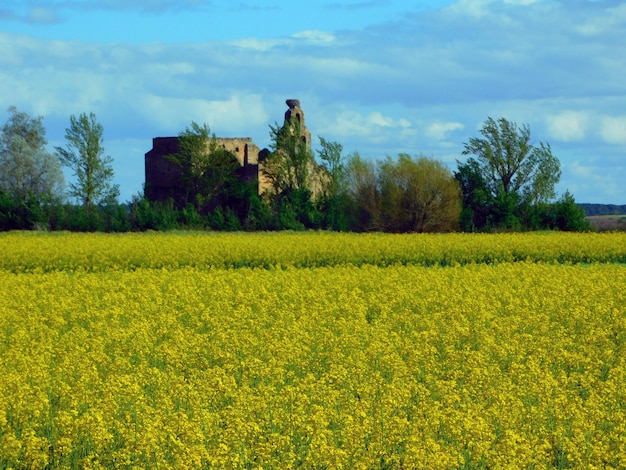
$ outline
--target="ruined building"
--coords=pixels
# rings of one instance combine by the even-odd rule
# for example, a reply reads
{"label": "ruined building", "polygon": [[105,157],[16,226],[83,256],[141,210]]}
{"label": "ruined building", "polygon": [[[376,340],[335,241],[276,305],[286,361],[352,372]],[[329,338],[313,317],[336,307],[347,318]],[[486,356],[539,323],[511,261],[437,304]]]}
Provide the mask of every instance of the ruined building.
{"label": "ruined building", "polygon": [[[155,137],[153,141],[153,148],[145,154],[145,197],[152,201],[165,201],[171,198],[175,201],[180,201],[185,192],[181,179],[181,168],[166,158],[166,156],[178,153],[180,149],[178,137]],[[267,149],[260,149],[249,137],[231,138],[218,137],[216,142],[235,157],[240,166],[238,176],[249,181],[256,181],[258,185],[258,191],[260,195],[270,186],[262,172],[263,162],[269,153]],[[304,121],[304,114],[297,99],[290,99],[285,101],[289,109],[285,112],[285,126],[294,118],[299,122],[302,139],[309,147],[311,144],[311,134],[306,127]]]}

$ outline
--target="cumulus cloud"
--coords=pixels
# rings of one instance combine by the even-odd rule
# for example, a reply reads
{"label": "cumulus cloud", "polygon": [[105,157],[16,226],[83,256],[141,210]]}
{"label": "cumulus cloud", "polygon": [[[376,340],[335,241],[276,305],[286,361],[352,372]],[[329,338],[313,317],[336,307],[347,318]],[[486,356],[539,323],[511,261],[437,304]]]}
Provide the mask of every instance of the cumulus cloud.
{"label": "cumulus cloud", "polygon": [[457,122],[449,122],[435,121],[428,126],[425,131],[426,135],[433,139],[438,140],[443,140],[447,138],[447,134],[456,130],[464,129],[465,126],[461,123]]}
{"label": "cumulus cloud", "polygon": [[604,116],[601,121],[601,128],[600,133],[604,141],[608,143],[621,145],[626,144],[626,116]]}
{"label": "cumulus cloud", "polygon": [[248,95],[234,94],[223,100],[189,99],[180,97],[174,98],[151,95],[144,97],[137,105],[144,119],[152,121],[161,129],[171,129],[170,135],[176,135],[193,121],[200,123],[207,123],[211,128],[213,132],[218,132],[222,135],[248,137],[249,129],[265,127],[269,117],[264,107],[261,97],[257,95]]}
{"label": "cumulus cloud", "polygon": [[230,41],[230,44],[241,49],[247,49],[259,52],[266,52],[276,48],[282,48],[286,47],[295,48],[305,46],[330,46],[336,39],[335,35],[328,32],[317,30],[303,30],[295,33],[289,37],[275,38],[256,38],[252,37],[242,38]]}
{"label": "cumulus cloud", "polygon": [[587,135],[587,131],[589,124],[589,118],[588,113],[577,111],[565,111],[558,114],[547,116],[547,126],[550,137],[566,142],[580,141],[585,139]]}
{"label": "cumulus cloud", "polygon": [[331,133],[334,139],[341,139],[359,140],[365,143],[380,143],[394,139],[400,139],[416,133],[416,131],[408,120],[403,118],[396,119],[379,111],[372,111],[368,113],[362,113],[358,111],[345,109],[340,111],[336,114],[334,119],[321,128],[322,133]]}
{"label": "cumulus cloud", "polygon": [[306,31],[301,31],[294,34],[293,37],[297,39],[302,39],[310,44],[323,45],[327,45],[335,41],[335,36],[328,32],[317,30],[304,30]]}

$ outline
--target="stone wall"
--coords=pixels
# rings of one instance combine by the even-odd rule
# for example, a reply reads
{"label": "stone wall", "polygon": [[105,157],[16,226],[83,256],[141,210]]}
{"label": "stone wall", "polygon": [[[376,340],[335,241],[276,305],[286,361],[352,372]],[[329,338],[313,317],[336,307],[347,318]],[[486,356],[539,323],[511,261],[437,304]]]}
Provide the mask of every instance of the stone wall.
{"label": "stone wall", "polygon": [[[183,199],[185,192],[181,179],[181,170],[179,166],[169,161],[166,156],[178,153],[179,149],[178,137],[158,137],[153,139],[153,146],[145,155],[145,197],[152,201],[165,201],[171,198],[176,202]],[[249,181],[257,181],[259,194],[263,193],[270,187],[270,183],[261,171],[264,160],[269,153],[267,149],[261,149],[248,137],[220,138],[216,139],[220,146],[231,153],[237,160],[241,166],[238,176]],[[285,114],[285,126],[295,118],[299,123],[303,140],[310,146],[311,142],[311,134],[305,126],[304,115],[298,100],[291,99],[286,101],[288,108]]]}
{"label": "stone wall", "polygon": [[[165,201],[171,197],[175,202],[181,200],[185,191],[182,185],[180,167],[167,159],[168,155],[176,154],[179,150],[178,137],[158,137],[153,139],[153,148],[145,154],[145,194],[148,199],[154,201]],[[258,178],[258,167],[259,155],[263,153],[251,138],[217,138],[218,145],[232,154],[237,160],[241,167],[238,173],[239,177],[251,181]]]}

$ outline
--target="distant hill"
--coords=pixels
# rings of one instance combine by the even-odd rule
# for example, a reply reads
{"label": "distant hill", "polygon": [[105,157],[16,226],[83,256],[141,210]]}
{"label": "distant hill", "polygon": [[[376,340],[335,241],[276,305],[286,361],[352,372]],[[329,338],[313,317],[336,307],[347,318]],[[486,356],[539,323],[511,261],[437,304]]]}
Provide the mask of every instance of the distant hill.
{"label": "distant hill", "polygon": [[626,205],[601,204],[579,203],[581,204],[576,204],[584,210],[586,216],[592,216],[615,215],[622,215],[626,214]]}

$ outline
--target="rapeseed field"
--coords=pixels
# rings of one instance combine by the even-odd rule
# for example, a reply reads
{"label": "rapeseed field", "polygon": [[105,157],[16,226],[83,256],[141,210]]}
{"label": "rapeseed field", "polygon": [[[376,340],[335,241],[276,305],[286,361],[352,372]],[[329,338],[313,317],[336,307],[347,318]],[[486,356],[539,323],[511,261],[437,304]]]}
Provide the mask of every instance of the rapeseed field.
{"label": "rapeseed field", "polygon": [[0,468],[234,468],[457,469],[502,468],[626,468],[626,233],[592,234],[407,235],[302,233],[234,234],[187,233],[119,235],[0,233]]}

